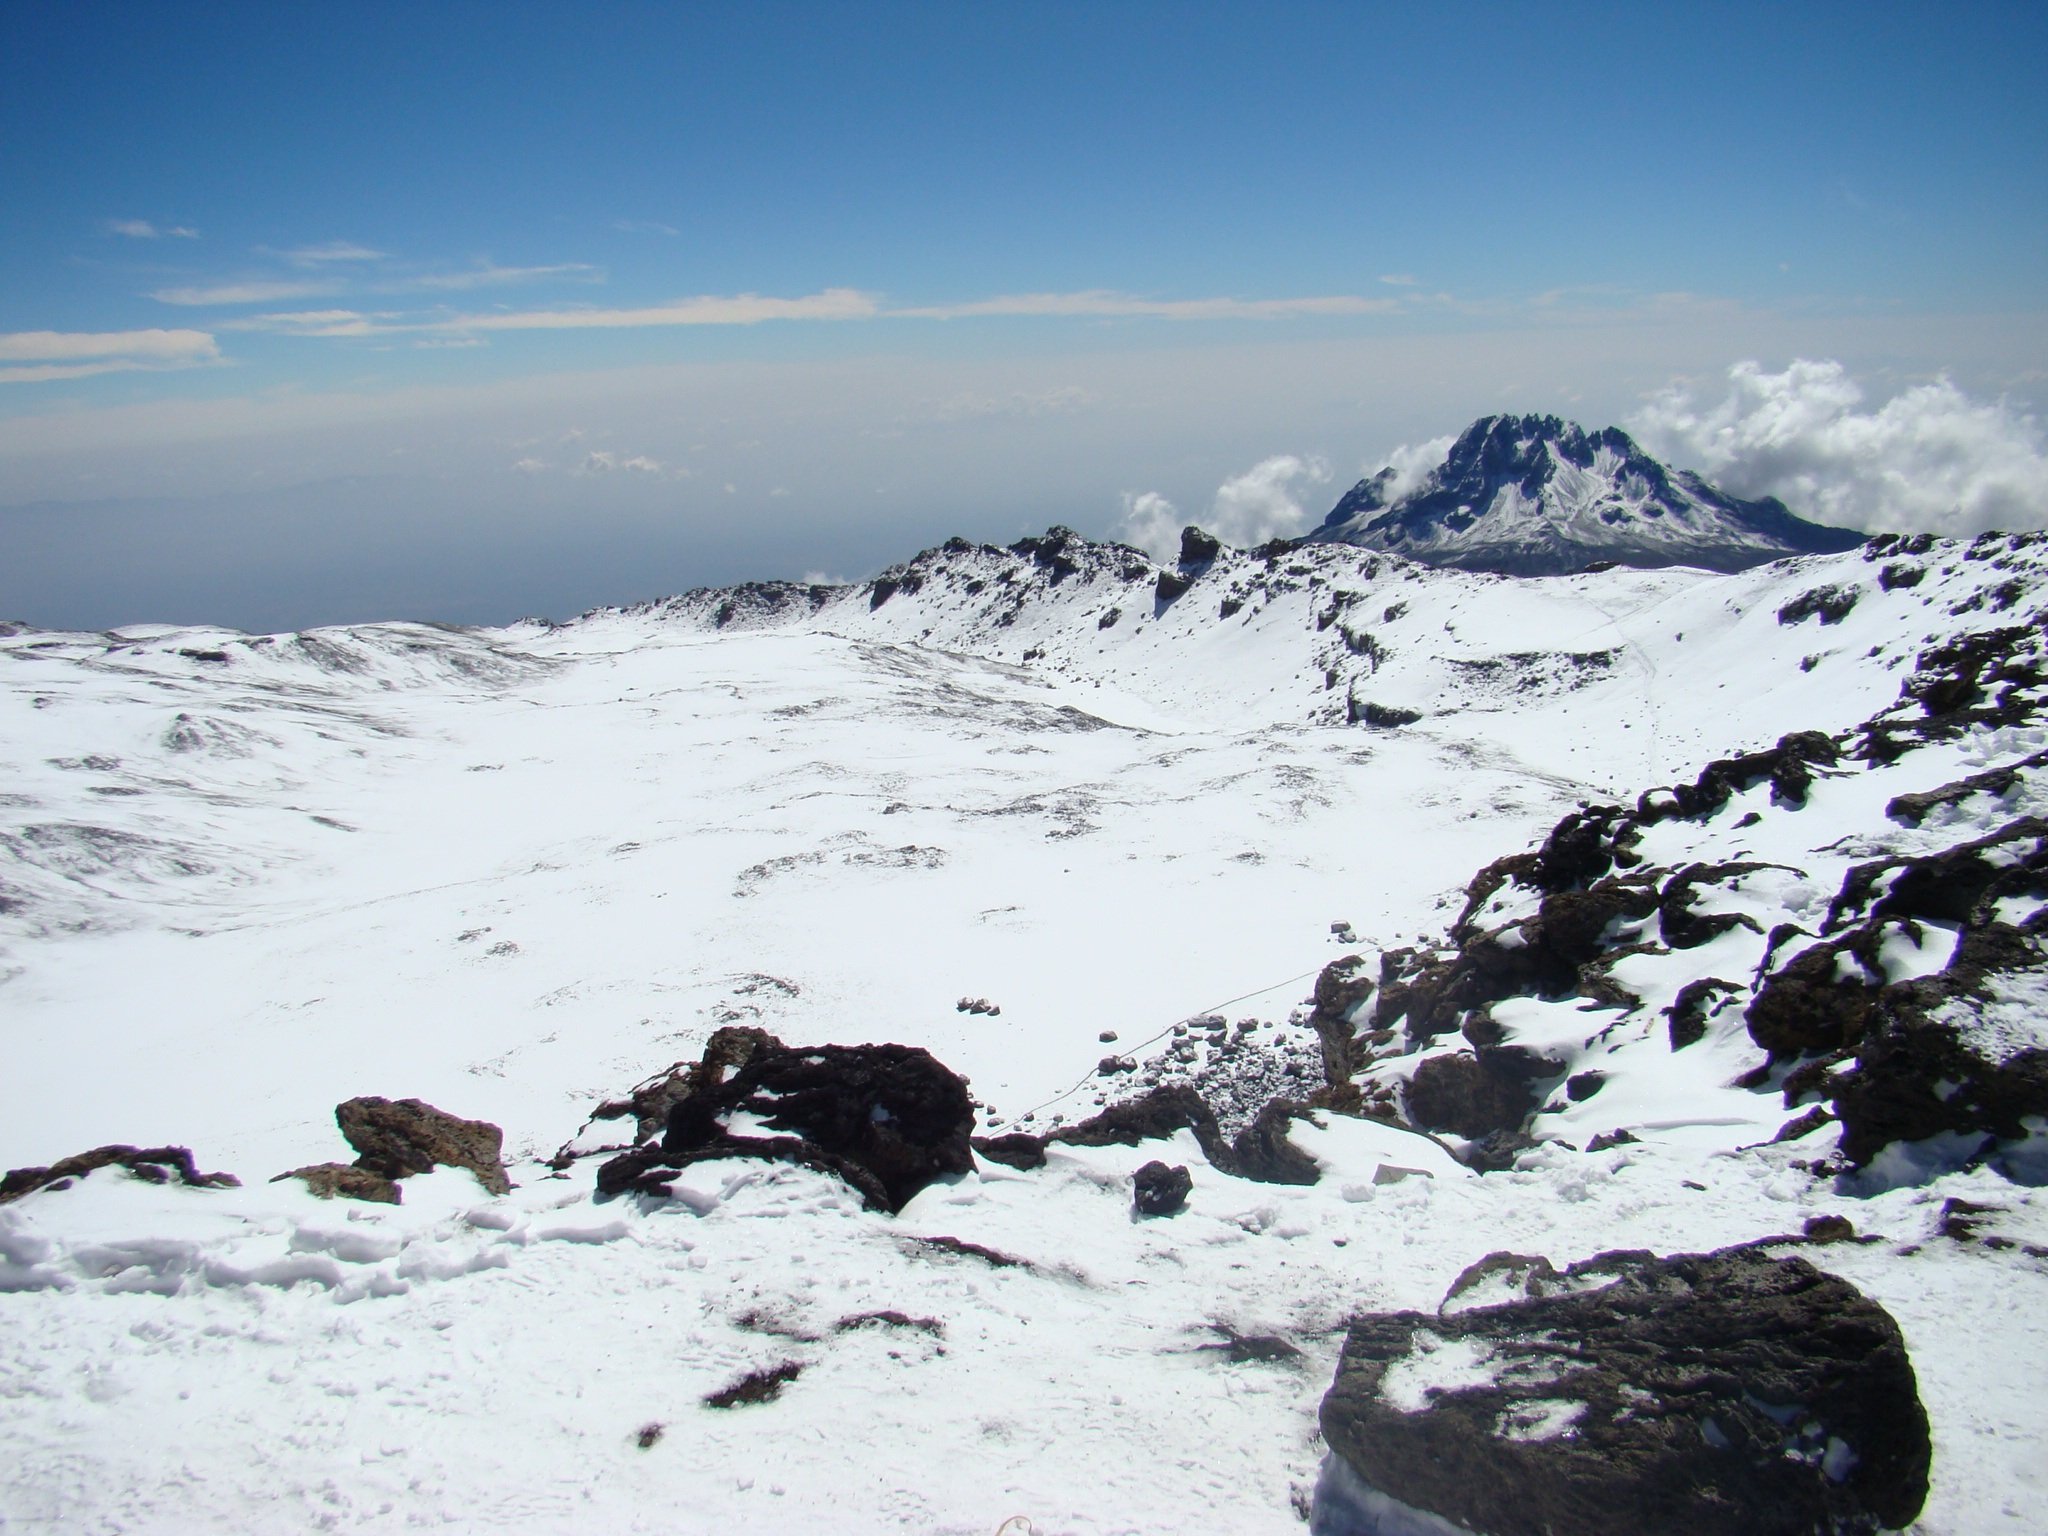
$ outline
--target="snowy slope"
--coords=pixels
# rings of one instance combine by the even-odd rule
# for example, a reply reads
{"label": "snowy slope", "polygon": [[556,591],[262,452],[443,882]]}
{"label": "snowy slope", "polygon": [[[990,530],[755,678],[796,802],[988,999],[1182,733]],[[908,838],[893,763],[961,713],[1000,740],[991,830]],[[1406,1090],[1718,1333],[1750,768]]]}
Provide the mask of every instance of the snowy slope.
{"label": "snowy slope", "polygon": [[[15,1455],[0,1477],[4,1521],[81,1530],[675,1529],[978,1531],[1297,1530],[1321,1454],[1314,1417],[1350,1311],[1433,1304],[1464,1265],[1498,1247],[1572,1260],[1608,1247],[1713,1248],[1840,1211],[1876,1240],[1825,1257],[1900,1319],[1937,1434],[1928,1534],[2031,1530],[2048,1455],[2031,1385],[2048,1361],[2048,1226],[2031,1190],[1988,1164],[1960,1172],[1893,1159],[1874,1177],[1815,1171],[1836,1130],[1757,1147],[1818,1100],[1730,1082],[1765,1065],[1736,1001],[1676,1053],[1659,1009],[1698,974],[1762,980],[1755,932],[1613,963],[1642,1006],[1590,1016],[1583,997],[1500,1000],[1507,1041],[1606,1075],[1596,1094],[1538,1105],[1536,1148],[1481,1178],[1416,1133],[1334,1115],[1292,1134],[1328,1171],[1314,1187],[1260,1185],[1210,1169],[1186,1133],[1173,1146],[1066,1148],[1029,1174],[993,1163],[884,1217],[820,1174],[737,1162],[700,1165],[676,1203],[593,1202],[589,1165],[544,1166],[596,1106],[743,1021],[797,1043],[905,1040],[968,1076],[990,1131],[1072,1122],[1143,1077],[1307,1092],[1323,1060],[1307,1005],[1318,971],[1339,955],[1437,954],[1527,921],[1537,896],[1509,882],[1465,914],[1474,871],[1531,847],[1581,803],[1624,802],[1793,731],[1844,733],[1895,706],[1928,649],[1951,637],[2043,622],[2039,544],[1915,542],[1719,575],[1622,569],[1535,583],[1422,565],[1337,543],[1246,553],[1192,542],[1179,568],[1057,530],[1009,549],[949,544],[856,588],[755,586],[492,632],[390,624],[266,638],[192,629],[0,636],[0,986],[10,1083],[0,1166],[41,1163],[106,1142],[186,1144],[240,1190],[158,1188],[110,1170],[0,1208],[0,1387]],[[1649,869],[1749,859],[1780,865],[1699,905],[1819,926],[1850,864],[1946,846],[2040,809],[2032,776],[1902,827],[1884,806],[2048,747],[2029,722],[1973,725],[1881,764],[1845,764],[1795,810],[1752,788],[1709,817],[1655,822],[1635,846]],[[399,1208],[323,1202],[271,1174],[343,1154],[331,1108],[358,1093],[413,1096],[505,1127],[509,1197],[450,1169],[409,1182]],[[1396,1103],[1424,1060],[1469,1048],[1395,1020],[1357,1084]],[[1127,1174],[1154,1155],[1195,1169],[1188,1216],[1131,1223]],[[700,1400],[751,1369],[788,1361],[804,1369],[777,1402],[722,1412]],[[2001,1249],[1942,1236],[1948,1198],[1991,1206]],[[1230,1060],[1173,1026],[1206,1014],[1255,1022]],[[950,1235],[1030,1261],[1007,1269],[905,1240]],[[1254,1335],[1284,1339],[1293,1357],[1230,1347]],[[1938,967],[1924,931],[1898,966]],[[1143,1070],[1099,1077],[1112,1050]]]}
{"label": "snowy slope", "polygon": [[1362,480],[1342,498],[1310,538],[1399,553],[1431,564],[1522,575],[1562,575],[1601,560],[1643,567],[1684,566],[1734,572],[1790,555],[1837,552],[1855,548],[1862,535],[1800,520],[1773,498],[1751,503],[1729,496],[1690,472],[1668,470],[1615,427],[1592,433],[1555,417],[1500,415],[1475,421],[1417,485],[1403,485],[1392,467]]}

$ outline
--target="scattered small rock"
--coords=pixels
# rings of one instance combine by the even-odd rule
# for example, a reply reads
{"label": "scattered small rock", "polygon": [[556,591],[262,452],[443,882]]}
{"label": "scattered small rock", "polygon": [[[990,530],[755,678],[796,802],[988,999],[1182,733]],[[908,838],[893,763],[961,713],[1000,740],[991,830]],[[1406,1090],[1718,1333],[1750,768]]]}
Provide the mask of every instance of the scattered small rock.
{"label": "scattered small rock", "polygon": [[731,1385],[704,1397],[703,1401],[707,1407],[726,1409],[769,1402],[779,1397],[784,1387],[798,1378],[805,1367],[798,1361],[784,1361],[776,1365],[750,1372]]}

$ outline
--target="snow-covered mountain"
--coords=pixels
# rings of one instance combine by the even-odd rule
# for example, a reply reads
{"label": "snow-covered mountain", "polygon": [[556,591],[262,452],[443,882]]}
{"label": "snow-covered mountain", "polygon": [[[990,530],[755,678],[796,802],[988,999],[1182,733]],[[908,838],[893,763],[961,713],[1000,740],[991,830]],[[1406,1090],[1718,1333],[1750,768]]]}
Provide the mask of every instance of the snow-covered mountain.
{"label": "snow-covered mountain", "polygon": [[[1922,1536],[2031,1532],[2048,1434],[2036,1403],[2048,1355],[2048,1083],[2039,997],[2048,896],[2048,540],[1898,540],[1726,574],[1620,568],[1531,582],[1325,542],[1241,552],[1191,531],[1174,565],[1059,529],[1005,548],[949,542],[857,586],[764,583],[489,631],[391,623],[267,637],[204,629],[0,633],[0,1008],[9,1090],[0,1137],[0,1185],[0,1392],[10,1430],[0,1515],[24,1528],[376,1532],[416,1523],[532,1531],[706,1529],[997,1532],[1446,1530],[1353,1486],[1356,1410],[1528,1389],[1486,1413],[1488,1452],[1534,1459],[1593,1443],[1593,1400],[1545,1375],[1481,1368],[1521,1337],[1473,1299],[1587,1306],[1607,1250],[1703,1253],[1718,1293],[1815,1266],[1878,1312],[1868,1352],[1904,1358],[1934,1454],[1914,1489],[1912,1413],[1789,1406],[1749,1377],[1727,1409],[1669,1409],[1690,1454],[1754,1442],[1828,1499],[1862,1497],[1859,1463],[1898,1475],[1859,1510],[1915,1510]],[[943,1175],[926,1184],[789,1132],[836,1046],[917,1046],[969,1083]],[[412,1098],[459,1117],[419,1173],[378,1141]],[[1190,1173],[1178,1215],[1133,1216],[1133,1180],[1155,1159]],[[1364,1347],[1383,1334],[1410,1350],[1383,1379]],[[884,1095],[858,1134],[915,1118]]]}
{"label": "snow-covered mountain", "polygon": [[1391,466],[1361,481],[1341,499],[1310,537],[1405,555],[1430,564],[1519,575],[1558,575],[1604,561],[1639,567],[1688,566],[1730,573],[1791,555],[1838,552],[1854,548],[1864,535],[1801,520],[1774,498],[1746,502],[1727,495],[1691,472],[1669,470],[1614,426],[1592,433],[1554,416],[1496,415],[1478,419],[1456,440],[1441,464],[1409,484]]}

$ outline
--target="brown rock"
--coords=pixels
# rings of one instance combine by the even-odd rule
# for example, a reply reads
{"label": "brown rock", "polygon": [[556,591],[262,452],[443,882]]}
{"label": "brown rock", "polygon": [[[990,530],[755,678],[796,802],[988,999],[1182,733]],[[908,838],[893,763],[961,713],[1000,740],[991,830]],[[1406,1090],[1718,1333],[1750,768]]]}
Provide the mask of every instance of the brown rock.
{"label": "brown rock", "polygon": [[502,1162],[503,1130],[488,1122],[462,1119],[416,1099],[392,1100],[370,1096],[351,1099],[337,1106],[335,1115],[343,1135],[359,1154],[356,1165],[392,1180],[430,1172],[438,1165],[472,1170],[489,1193],[503,1195],[512,1188]]}

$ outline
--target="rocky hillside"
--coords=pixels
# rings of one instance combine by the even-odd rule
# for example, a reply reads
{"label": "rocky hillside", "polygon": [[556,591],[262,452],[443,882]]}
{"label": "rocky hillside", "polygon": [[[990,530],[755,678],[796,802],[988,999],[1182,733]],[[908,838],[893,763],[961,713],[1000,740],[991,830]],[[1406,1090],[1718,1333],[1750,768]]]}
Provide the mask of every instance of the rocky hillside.
{"label": "rocky hillside", "polygon": [[1620,1536],[1621,1532],[2031,1532],[2048,1352],[2048,1045],[2041,1032],[2048,915],[2048,539],[1890,539],[1737,572],[1612,569],[1532,582],[1328,542],[1234,551],[1193,530],[1172,565],[1057,529],[1003,548],[950,542],[856,586],[751,585],[491,632],[390,624],[276,637],[192,629],[0,636],[0,977],[14,1093],[0,1142],[0,1378],[20,1382],[0,1511],[24,1524],[382,1531],[396,1522],[665,1530],[678,1503],[734,1529],[1077,1533],[1196,1529]]}

